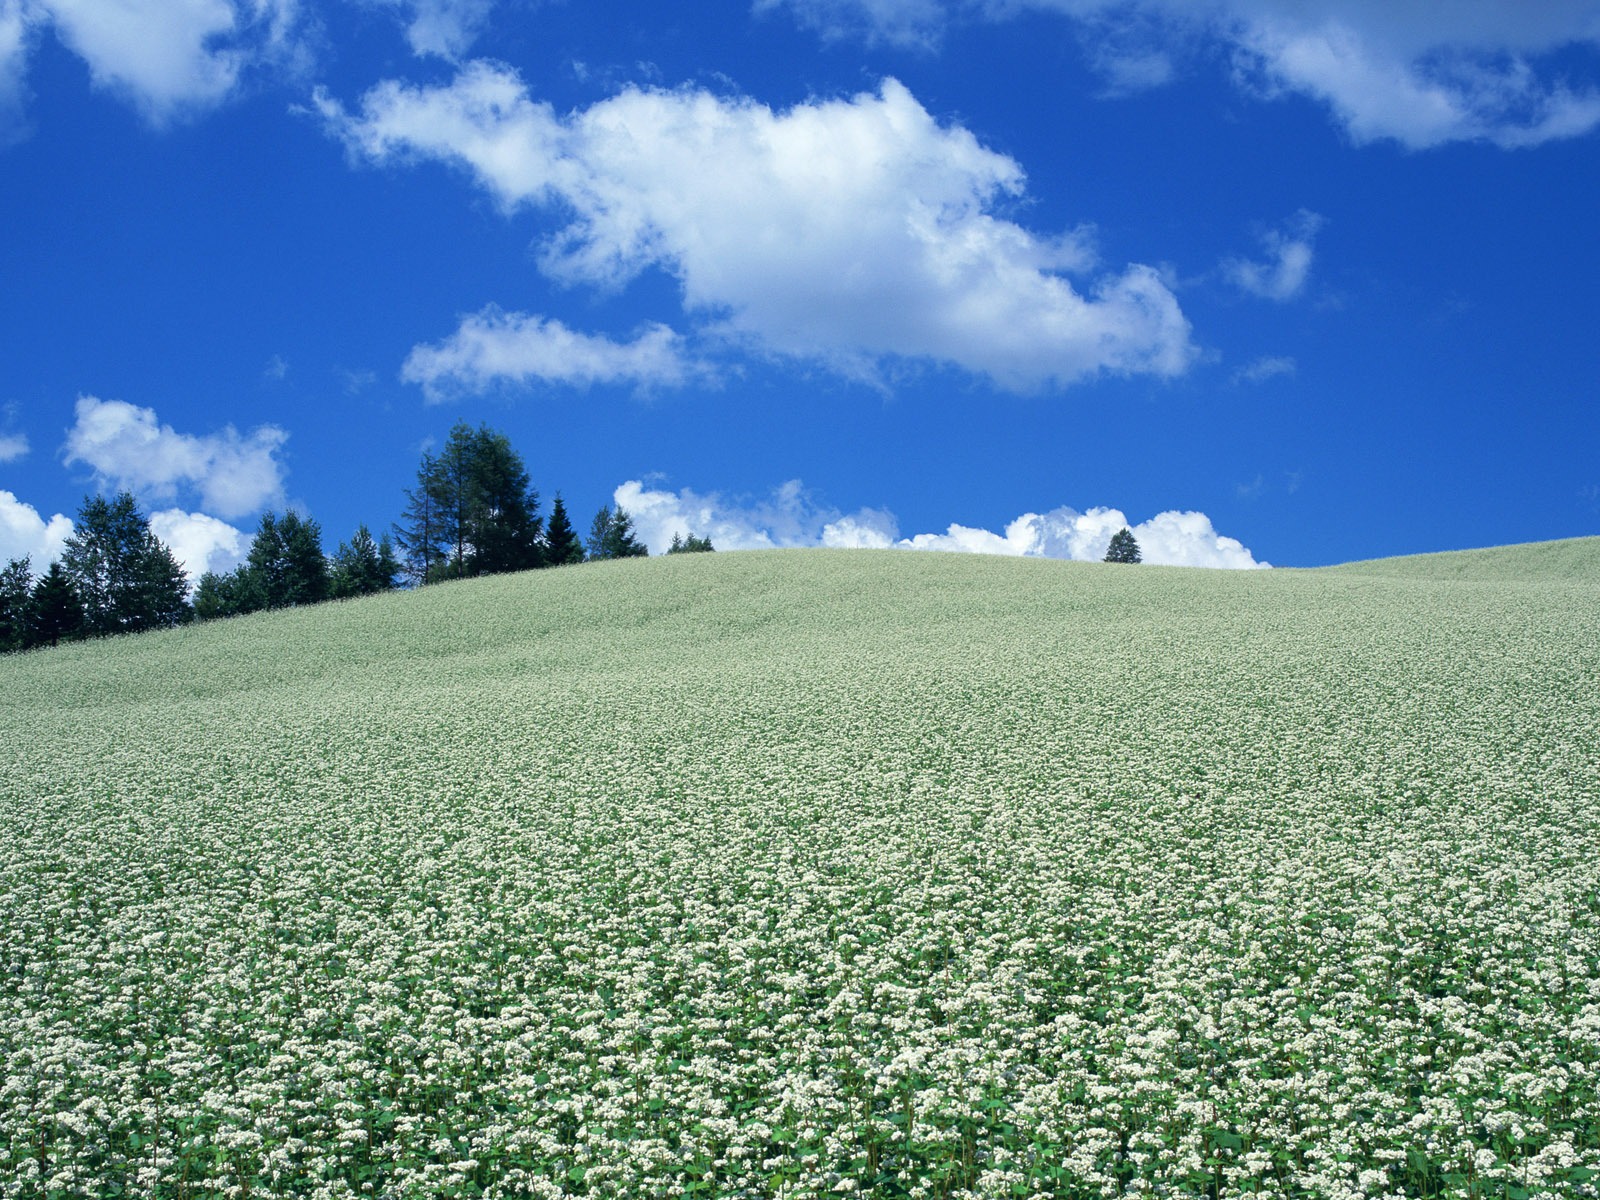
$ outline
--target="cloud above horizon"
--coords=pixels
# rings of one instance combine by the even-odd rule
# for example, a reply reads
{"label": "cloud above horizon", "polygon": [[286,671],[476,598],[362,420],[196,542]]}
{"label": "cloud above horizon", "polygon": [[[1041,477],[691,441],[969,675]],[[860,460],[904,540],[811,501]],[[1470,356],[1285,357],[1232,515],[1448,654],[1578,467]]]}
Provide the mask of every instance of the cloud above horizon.
{"label": "cloud above horizon", "polygon": [[1540,59],[1574,46],[1600,47],[1600,20],[1590,0],[1547,0],[1535,6],[1510,0],[1477,0],[1470,4],[1442,5],[1426,0],[793,0],[754,0],[757,14],[786,9],[803,25],[830,39],[862,37],[931,51],[954,24],[1004,20],[1026,11],[1059,14],[1115,94],[1165,85],[1187,65],[1223,58],[1241,90],[1260,99],[1295,93],[1320,103],[1354,144],[1391,140],[1415,151],[1459,141],[1484,141],[1510,149],[1585,134],[1600,124],[1600,92],[1593,83],[1574,85]]}
{"label": "cloud above horizon", "polygon": [[413,347],[401,370],[402,381],[419,384],[430,403],[491,391],[500,385],[527,387],[542,384],[576,387],[613,383],[631,384],[643,389],[680,386],[692,378],[707,378],[708,370],[688,357],[682,336],[662,324],[649,324],[629,343],[573,331],[558,320],[522,313],[507,313],[492,305],[462,318],[456,332],[441,342]]}
{"label": "cloud above horizon", "polygon": [[67,538],[72,534],[73,524],[69,517],[58,513],[47,519],[41,516],[38,510],[8,490],[0,489],[0,565],[18,558],[29,558],[36,575],[61,555]]}
{"label": "cloud above horizon", "polygon": [[63,460],[68,466],[81,463],[91,467],[98,485],[128,490],[146,502],[172,501],[185,489],[197,494],[203,507],[225,518],[238,518],[282,501],[284,467],[276,456],[288,437],[286,430],[267,424],[242,435],[230,424],[218,432],[202,436],[183,434],[160,422],[153,409],[83,395],[75,405],[76,420],[63,447]]}
{"label": "cloud above horizon", "polygon": [[532,208],[554,213],[567,222],[542,239],[538,269],[557,283],[614,292],[651,269],[671,275],[699,335],[744,352],[817,362],[848,376],[880,383],[885,370],[908,365],[952,366],[1017,391],[1064,386],[1104,373],[1179,376],[1196,358],[1188,321],[1156,269],[1138,264],[1104,271],[1082,229],[1039,235],[996,213],[1026,195],[1023,169],[958,126],[939,124],[901,83],[889,78],[875,93],[806,102],[783,111],[697,89],[630,88],[566,117],[534,98],[513,69],[477,60],[441,87],[416,87],[390,80],[367,91],[353,113],[322,91],[315,101],[327,125],[356,159],[377,164],[437,161],[462,169],[510,215]]}
{"label": "cloud above horizon", "polygon": [[139,110],[149,123],[158,127],[213,107],[231,96],[246,71],[267,64],[287,66],[304,54],[298,39],[302,14],[300,0],[0,0],[0,118],[7,104],[17,109],[25,92],[28,57],[34,43],[48,32],[86,64],[94,87],[115,94]]}
{"label": "cloud above horizon", "polygon": [[1304,290],[1313,260],[1313,241],[1325,220],[1318,214],[1302,208],[1280,228],[1267,230],[1259,237],[1266,257],[1262,259],[1229,258],[1222,265],[1223,276],[1232,284],[1248,294],[1278,302],[1285,302],[1295,298]]}
{"label": "cloud above horizon", "polygon": [[1002,533],[951,523],[944,532],[901,536],[893,513],[866,507],[847,514],[822,502],[798,480],[789,480],[761,499],[732,498],[685,488],[672,491],[629,479],[614,490],[613,501],[631,515],[636,533],[655,555],[664,552],[675,536],[709,537],[718,549],[762,549],[811,546],[839,548],[889,548],[1101,561],[1114,534],[1125,526],[1132,530],[1149,564],[1239,569],[1267,567],[1237,540],[1218,533],[1204,512],[1171,510],[1135,524],[1116,508],[1094,507],[1082,512],[1066,505],[1043,513],[1024,513],[1008,523]]}

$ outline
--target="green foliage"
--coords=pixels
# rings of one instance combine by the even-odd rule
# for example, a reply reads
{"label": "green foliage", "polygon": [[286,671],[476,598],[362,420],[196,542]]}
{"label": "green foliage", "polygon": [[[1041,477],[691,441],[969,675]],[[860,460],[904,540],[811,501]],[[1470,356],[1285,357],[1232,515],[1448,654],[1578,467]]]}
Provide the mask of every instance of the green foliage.
{"label": "green foliage", "polygon": [[405,556],[407,575],[416,582],[519,571],[544,565],[538,492],[532,488],[523,462],[504,434],[482,425],[475,429],[463,422],[456,425],[437,455],[423,455],[416,488],[407,492],[407,511],[396,533]]}
{"label": "green foliage", "polygon": [[619,504],[614,510],[606,504],[597,513],[592,523],[587,545],[588,558],[595,560],[648,556],[648,549],[634,534],[631,516]]}
{"label": "green foliage", "polygon": [[63,552],[62,564],[82,603],[86,630],[97,636],[173,626],[190,615],[185,575],[170,550],[155,537],[131,494],[123,491],[110,501],[101,496],[87,497]]}
{"label": "green foliage", "polygon": [[329,598],[331,581],[328,564],[321,547],[320,527],[316,521],[289,510],[280,520],[271,510],[264,514],[250,548],[245,566],[246,580],[241,581],[241,590],[255,589],[262,608],[293,607],[318,603]]}
{"label": "green foliage", "polygon": [[714,551],[714,547],[709,537],[697,537],[691,533],[685,536],[675,532],[671,544],[666,552],[668,554],[693,553]]}
{"label": "green foliage", "polygon": [[1136,564],[1141,562],[1142,555],[1136,539],[1129,528],[1124,527],[1113,536],[1103,561],[1110,563]]}
{"label": "green foliage", "polygon": [[11,559],[0,573],[0,653],[25,649],[29,644],[29,629],[31,620],[33,583],[29,558]]}
{"label": "green foliage", "polygon": [[555,497],[545,536],[545,560],[550,567],[584,562],[585,555],[583,546],[573,527],[559,491]]}
{"label": "green foliage", "polygon": [[340,543],[331,566],[330,594],[332,598],[345,598],[370,594],[393,589],[401,567],[395,556],[392,543],[387,534],[380,542],[374,542],[367,525],[361,524],[349,543]]}
{"label": "green foliage", "polygon": [[226,575],[207,571],[199,580],[193,602],[196,618],[203,621],[235,616],[267,608],[266,597],[258,577],[247,562]]}
{"label": "green foliage", "polygon": [[73,582],[58,562],[52,562],[48,571],[34,587],[29,610],[29,629],[28,644],[56,646],[61,640],[77,637],[86,630],[85,611]]}

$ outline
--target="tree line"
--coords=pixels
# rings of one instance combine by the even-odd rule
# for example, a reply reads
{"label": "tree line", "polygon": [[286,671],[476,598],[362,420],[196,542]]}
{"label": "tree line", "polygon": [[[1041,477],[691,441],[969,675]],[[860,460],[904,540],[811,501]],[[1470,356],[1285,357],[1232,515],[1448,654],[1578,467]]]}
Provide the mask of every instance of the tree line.
{"label": "tree line", "polygon": [[[61,641],[162,628],[270,609],[301,606],[467,577],[648,555],[625,508],[604,505],[593,518],[587,539],[580,540],[558,491],[546,522],[523,460],[502,432],[459,422],[437,453],[424,453],[399,522],[376,539],[365,523],[331,555],[324,554],[319,523],[294,512],[263,514],[244,561],[231,572],[202,574],[190,596],[187,577],[173,553],[154,533],[132,494],[86,498],[59,559],[35,579],[29,558],[12,559],[0,573],[0,652],[55,645]],[[667,554],[714,551],[709,537],[675,535]]]}

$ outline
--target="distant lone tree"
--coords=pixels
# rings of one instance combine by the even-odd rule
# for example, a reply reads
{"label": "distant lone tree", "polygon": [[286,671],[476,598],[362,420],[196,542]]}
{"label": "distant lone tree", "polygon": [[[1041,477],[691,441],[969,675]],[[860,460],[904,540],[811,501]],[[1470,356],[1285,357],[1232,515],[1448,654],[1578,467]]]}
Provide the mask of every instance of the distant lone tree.
{"label": "distant lone tree", "polygon": [[1108,563],[1125,563],[1136,564],[1141,562],[1142,556],[1139,546],[1134,536],[1127,527],[1124,527],[1112,537],[1104,561]]}

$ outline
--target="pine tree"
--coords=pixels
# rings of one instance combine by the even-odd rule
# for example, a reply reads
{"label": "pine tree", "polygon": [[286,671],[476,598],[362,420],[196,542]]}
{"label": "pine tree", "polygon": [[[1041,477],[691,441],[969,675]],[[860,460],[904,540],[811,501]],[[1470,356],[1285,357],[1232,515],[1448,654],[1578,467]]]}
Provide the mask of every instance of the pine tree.
{"label": "pine tree", "polygon": [[556,566],[582,562],[585,556],[583,548],[572,525],[559,491],[555,496],[545,535],[544,557],[547,565]]}
{"label": "pine tree", "polygon": [[259,595],[260,607],[279,608],[318,603],[329,598],[329,569],[320,544],[320,527],[315,520],[302,517],[290,509],[280,520],[271,511],[264,513],[249,552],[246,565],[249,578],[244,584],[244,591],[253,588]]}
{"label": "pine tree", "polygon": [[1142,555],[1135,537],[1127,527],[1123,527],[1111,540],[1104,561],[1110,563],[1125,563],[1136,564],[1141,562]]}
{"label": "pine tree", "polygon": [[48,644],[53,647],[62,639],[77,636],[85,627],[85,611],[72,579],[59,562],[53,562],[50,568],[33,589],[31,600],[31,623],[28,645]]}
{"label": "pine tree", "polygon": [[85,628],[94,636],[174,625],[188,616],[186,576],[169,549],[153,534],[131,494],[124,492],[108,502],[102,497],[86,498],[73,533],[67,540],[61,563],[75,589],[83,608]]}
{"label": "pine tree", "polygon": [[590,560],[609,558],[607,540],[612,520],[612,511],[609,505],[603,505],[593,519],[587,541],[587,555]]}
{"label": "pine tree", "polygon": [[407,506],[400,523],[394,525],[394,536],[401,550],[403,571],[413,586],[421,586],[437,578],[445,557],[442,547],[444,541],[438,508],[427,482],[435,470],[435,461],[432,455],[424,453],[418,471],[418,485],[406,491]]}
{"label": "pine tree", "polygon": [[588,541],[588,551],[590,559],[604,559],[648,556],[648,549],[634,534],[632,518],[619,504],[614,510],[604,505],[594,519]]}
{"label": "pine tree", "polygon": [[33,584],[30,559],[24,557],[10,560],[0,575],[0,653],[24,649],[29,643],[29,631],[32,607]]}
{"label": "pine tree", "polygon": [[349,543],[340,543],[331,565],[329,594],[333,598],[344,598],[365,595],[394,588],[394,579],[400,569],[387,534],[381,543],[374,541],[366,525],[361,524]]}
{"label": "pine tree", "polygon": [[544,565],[538,492],[532,488],[523,462],[505,435],[482,426],[470,434],[473,456],[469,538],[472,544],[470,574],[489,574],[530,569]]}

